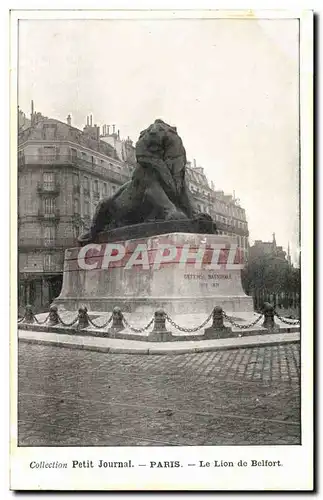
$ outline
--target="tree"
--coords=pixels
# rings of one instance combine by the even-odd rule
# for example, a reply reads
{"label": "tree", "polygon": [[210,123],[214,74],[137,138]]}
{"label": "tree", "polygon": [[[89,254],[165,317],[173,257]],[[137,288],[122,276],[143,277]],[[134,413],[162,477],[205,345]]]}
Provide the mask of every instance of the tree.
{"label": "tree", "polygon": [[265,252],[257,248],[251,247],[255,250],[250,252],[249,259],[247,264],[242,273],[242,283],[246,293],[253,296],[256,309],[261,309],[264,302],[268,301],[279,307],[292,307],[299,301],[300,289],[300,274],[299,269],[295,269],[281,254],[273,252]]}

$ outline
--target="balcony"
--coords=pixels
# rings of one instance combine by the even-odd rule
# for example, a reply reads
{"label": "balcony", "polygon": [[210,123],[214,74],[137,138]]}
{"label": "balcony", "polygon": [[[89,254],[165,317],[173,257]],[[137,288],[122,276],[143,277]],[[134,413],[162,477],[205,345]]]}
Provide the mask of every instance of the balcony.
{"label": "balcony", "polygon": [[62,155],[58,154],[49,156],[39,155],[22,155],[18,156],[18,167],[22,168],[28,165],[34,166],[51,165],[55,166],[72,165],[98,176],[115,183],[121,185],[131,179],[129,173],[121,173],[102,165],[98,165],[84,159],[70,155]]}
{"label": "balcony", "polygon": [[58,195],[60,191],[60,184],[57,182],[38,182],[37,185],[37,192],[41,195],[47,195],[49,194],[54,195]]}
{"label": "balcony", "polygon": [[55,222],[59,220],[60,216],[60,211],[57,209],[56,209],[51,212],[46,212],[42,209],[39,209],[38,212],[38,218],[42,220],[50,221],[54,221]]}
{"label": "balcony", "polygon": [[233,233],[237,235],[249,237],[249,233],[248,229],[239,228],[235,226],[231,225],[229,225],[221,221],[215,221],[217,229],[223,231]]}
{"label": "balcony", "polygon": [[55,249],[59,250],[78,246],[77,238],[57,238],[53,239],[43,238],[19,238],[18,243],[18,247],[23,250],[42,249],[55,250]]}

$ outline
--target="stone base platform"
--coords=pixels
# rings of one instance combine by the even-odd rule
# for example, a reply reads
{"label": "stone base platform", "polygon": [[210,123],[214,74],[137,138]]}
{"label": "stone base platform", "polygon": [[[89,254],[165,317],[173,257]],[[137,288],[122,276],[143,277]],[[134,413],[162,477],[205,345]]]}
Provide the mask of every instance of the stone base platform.
{"label": "stone base platform", "polygon": [[220,306],[225,311],[233,311],[238,312],[253,311],[253,300],[244,293],[241,282],[241,270],[243,266],[243,254],[232,237],[213,234],[171,233],[137,239],[123,240],[110,243],[95,243],[66,250],[64,266],[63,284],[60,296],[53,303],[67,310],[76,310],[81,306],[86,306],[89,311],[112,311],[114,307],[120,307],[122,311],[150,315],[161,308],[170,314],[208,313],[216,306]]}
{"label": "stone base platform", "polygon": [[216,306],[222,307],[224,311],[232,311],[238,313],[253,310],[253,303],[251,298],[247,296],[237,296],[197,297],[192,296],[187,298],[183,297],[152,297],[148,298],[134,297],[130,299],[125,297],[86,297],[82,298],[76,296],[63,298],[59,297],[53,302],[59,307],[69,311],[77,311],[79,307],[86,306],[88,310],[92,312],[96,311],[95,314],[112,311],[114,307],[119,307],[123,312],[140,314],[146,316],[153,314],[156,310],[161,308],[170,314],[182,315],[185,314],[198,314],[202,311],[210,311]]}
{"label": "stone base platform", "polygon": [[[138,224],[134,224],[101,232],[97,234],[93,242],[96,243],[102,243],[123,241],[131,239],[149,238],[157,235],[176,233],[213,234],[217,234],[216,225],[213,221],[201,218],[202,219],[185,219],[165,221],[155,221]],[[79,243],[82,247],[90,242],[86,241],[79,238]]]}

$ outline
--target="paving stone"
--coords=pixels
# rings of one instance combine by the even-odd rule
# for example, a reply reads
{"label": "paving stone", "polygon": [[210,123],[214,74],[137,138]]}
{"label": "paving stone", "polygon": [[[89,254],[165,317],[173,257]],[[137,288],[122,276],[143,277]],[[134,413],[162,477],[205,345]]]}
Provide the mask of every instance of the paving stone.
{"label": "paving stone", "polygon": [[156,355],[108,354],[83,350],[70,350],[52,346],[20,343],[19,348],[19,366],[18,439],[21,446],[106,446],[223,445],[300,444],[300,353],[298,344],[289,344],[222,351],[180,354],[175,356]]}

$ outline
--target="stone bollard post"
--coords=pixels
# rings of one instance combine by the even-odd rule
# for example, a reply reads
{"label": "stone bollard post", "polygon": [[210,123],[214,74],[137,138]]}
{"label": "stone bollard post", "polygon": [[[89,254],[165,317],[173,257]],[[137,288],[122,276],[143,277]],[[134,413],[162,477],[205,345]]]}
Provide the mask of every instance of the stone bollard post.
{"label": "stone bollard post", "polygon": [[58,307],[55,305],[51,305],[49,311],[49,320],[48,324],[49,326],[53,326],[59,324],[59,322]]}
{"label": "stone bollard post", "polygon": [[34,323],[35,321],[34,315],[32,310],[32,306],[28,304],[25,309],[25,316],[24,321],[27,323]]}
{"label": "stone bollard post", "polygon": [[117,332],[124,330],[123,317],[122,310],[118,307],[114,307],[113,311],[112,312],[112,324],[110,328],[108,329],[108,333],[113,335]]}
{"label": "stone bollard post", "polygon": [[223,308],[219,306],[215,306],[213,310],[212,321],[212,325],[204,330],[204,336],[206,339],[223,338],[232,337],[232,328],[224,326]]}
{"label": "stone bollard post", "polygon": [[262,326],[267,329],[270,330],[279,330],[279,326],[276,324],[274,319],[275,313],[274,306],[269,303],[270,302],[265,302],[263,307],[264,319]]}
{"label": "stone bollard post", "polygon": [[148,338],[149,341],[158,341],[156,342],[170,341],[172,340],[172,336],[171,332],[168,331],[166,327],[166,314],[164,310],[163,309],[159,309],[155,311],[154,316],[154,325],[153,329],[149,335]]}
{"label": "stone bollard post", "polygon": [[78,321],[77,328],[80,329],[84,329],[88,327],[89,325],[88,315],[86,306],[81,306],[78,310]]}

